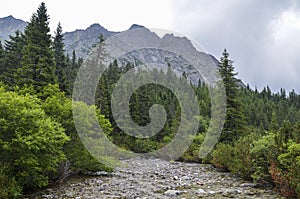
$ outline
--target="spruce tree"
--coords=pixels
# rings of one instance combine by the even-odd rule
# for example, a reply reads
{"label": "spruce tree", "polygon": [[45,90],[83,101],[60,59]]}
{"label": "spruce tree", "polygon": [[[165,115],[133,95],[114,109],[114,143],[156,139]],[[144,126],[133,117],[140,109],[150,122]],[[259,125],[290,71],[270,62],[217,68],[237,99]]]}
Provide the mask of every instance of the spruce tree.
{"label": "spruce tree", "polygon": [[1,40],[0,41],[0,75],[2,75],[4,68],[4,56],[5,58],[4,53],[4,48],[3,48]]}
{"label": "spruce tree", "polygon": [[238,80],[234,77],[238,74],[234,72],[233,61],[229,59],[229,54],[226,49],[225,49],[221,58],[218,68],[224,84],[226,95],[226,116],[224,125],[220,139],[221,142],[230,143],[234,140],[237,139],[245,133],[245,117],[243,113],[242,106],[241,102],[238,95],[239,95]]}
{"label": "spruce tree", "polygon": [[55,35],[53,44],[54,50],[54,54],[56,69],[56,76],[57,76],[60,89],[68,94],[70,94],[68,88],[68,83],[66,78],[67,66],[67,60],[64,53],[64,48],[65,46],[63,40],[62,28],[60,23],[59,23],[55,32]]}
{"label": "spruce tree", "polygon": [[71,65],[72,68],[76,68],[77,67],[76,62],[77,61],[76,54],[75,50],[72,51]]}
{"label": "spruce tree", "polygon": [[17,81],[19,86],[31,85],[38,91],[42,90],[42,87],[50,83],[53,84],[57,82],[57,78],[55,74],[55,65],[54,56],[52,48],[52,42],[50,33],[49,22],[49,17],[47,14],[47,10],[44,3],[41,3],[36,13],[33,14],[30,21],[25,29],[25,45],[22,52],[23,55],[21,63],[21,68],[18,68],[18,73],[19,77]]}
{"label": "spruce tree", "polygon": [[17,69],[22,66],[21,65],[22,55],[22,50],[25,44],[24,37],[24,36],[20,31],[16,31],[14,36],[9,36],[10,39],[7,41],[5,41],[5,47],[4,45],[5,50],[5,54],[4,63],[3,69],[1,73],[1,80],[6,84],[12,87],[16,85],[15,81],[17,77]]}

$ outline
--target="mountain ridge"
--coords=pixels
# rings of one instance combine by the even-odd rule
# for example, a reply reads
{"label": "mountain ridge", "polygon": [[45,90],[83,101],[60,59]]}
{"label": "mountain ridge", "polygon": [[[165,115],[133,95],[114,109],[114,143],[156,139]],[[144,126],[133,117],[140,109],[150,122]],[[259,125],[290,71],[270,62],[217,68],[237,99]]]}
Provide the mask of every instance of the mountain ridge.
{"label": "mountain ridge", "polygon": [[[195,56],[201,57],[198,66],[206,76],[211,76],[207,72],[209,71],[207,66],[216,68],[218,61],[214,56],[204,52],[199,52],[192,43],[188,38],[184,37],[175,36],[172,34],[164,34],[162,37],[141,25],[133,24],[126,32],[131,32],[130,39],[123,44],[130,42],[142,47],[144,45],[145,48],[151,48],[151,44],[155,44],[160,43],[162,49],[169,49],[170,52],[176,52],[179,56],[185,52],[192,54],[197,50],[199,53]],[[77,29],[73,31],[63,33],[65,46],[65,51],[71,58],[74,49],[76,53],[76,56],[85,59],[93,49],[93,45],[99,41],[99,37],[101,33],[106,39],[119,33],[123,33],[125,31],[119,32],[109,31],[98,23],[94,23],[85,29]],[[149,49],[139,53],[133,51],[133,54],[126,57],[127,61],[136,62],[138,57],[138,62],[146,63],[154,57],[157,56],[156,60],[158,63],[171,64],[173,70],[178,74],[186,73],[187,77],[193,84],[197,84],[199,79],[204,80],[195,68],[191,67],[187,60],[183,61],[180,57],[172,55],[168,52],[164,52],[158,49]],[[24,20],[17,19],[10,15],[0,19],[0,37],[8,40],[9,35],[13,34],[18,30],[23,31],[27,24]],[[169,62],[165,61],[169,59]]]}
{"label": "mountain ridge", "polygon": [[[72,55],[72,51],[75,50],[77,57],[81,57],[86,58],[87,54],[91,49],[92,45],[98,41],[98,37],[102,34],[106,38],[107,38],[121,32],[110,31],[102,26],[98,23],[94,23],[85,29],[77,29],[73,31],[68,31],[63,33],[66,52],[67,54]],[[28,23],[20,19],[15,18],[11,15],[6,17],[0,18],[0,40],[4,41],[5,40],[9,40],[9,35],[14,35],[17,30],[23,32],[27,24]],[[185,37],[176,37],[172,34],[166,34],[162,37],[163,41],[172,40],[172,39],[178,43],[188,43],[185,41],[190,41]],[[142,28],[149,30],[144,26],[137,24],[132,24],[128,30]],[[189,46],[185,46],[193,49],[193,46],[190,42]]]}
{"label": "mountain ridge", "polygon": [[23,32],[27,24],[28,23],[20,19],[15,18],[11,15],[9,15],[9,16],[1,18],[0,19],[0,42],[1,40],[3,45],[4,41],[9,39],[9,35],[14,35],[17,30]]}
{"label": "mountain ridge", "polygon": [[66,52],[67,54],[72,55],[73,50],[75,50],[77,56],[80,57],[85,58],[92,49],[92,45],[94,44],[98,41],[98,37],[99,37],[101,33],[105,38],[109,37],[118,33],[118,32],[109,31],[99,24],[97,23],[92,24],[92,25],[85,29],[78,29],[74,31],[64,33],[64,40]]}

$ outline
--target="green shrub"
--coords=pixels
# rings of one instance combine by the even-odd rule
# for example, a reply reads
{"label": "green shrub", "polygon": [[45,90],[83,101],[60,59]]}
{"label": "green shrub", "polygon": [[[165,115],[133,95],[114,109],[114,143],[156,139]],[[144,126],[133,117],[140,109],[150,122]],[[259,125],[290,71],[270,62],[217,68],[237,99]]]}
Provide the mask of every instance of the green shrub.
{"label": "green shrub", "polygon": [[269,172],[269,168],[272,162],[276,160],[278,152],[277,148],[275,144],[275,134],[271,133],[269,134],[261,137],[253,142],[253,146],[250,151],[250,156],[251,154],[252,160],[253,173],[251,176],[253,180],[257,182],[262,181],[267,181],[271,182],[272,180]]}
{"label": "green shrub", "polygon": [[252,135],[248,135],[244,137],[243,137],[238,140],[234,142],[233,153],[233,158],[232,156],[229,166],[228,164],[228,169],[234,173],[237,174],[243,178],[247,179],[251,179],[251,176],[253,172],[252,159],[253,161],[250,151],[252,147],[252,143],[254,140],[254,136]]}
{"label": "green shrub", "polygon": [[218,143],[220,144],[217,144],[216,148],[212,153],[212,159],[211,163],[216,167],[221,169],[225,171],[228,171],[233,159],[234,155],[234,149],[231,145],[222,143]]}
{"label": "green shrub", "polygon": [[199,152],[201,147],[204,140],[204,135],[201,133],[200,133],[195,136],[194,137],[192,144],[189,147],[184,153],[180,159],[184,161],[191,162],[201,162],[201,160],[199,158]]}
{"label": "green shrub", "polygon": [[278,168],[275,163],[272,163],[270,167],[270,173],[275,186],[274,190],[278,192],[282,195],[288,197],[295,197],[295,192],[293,188],[292,188],[290,184],[288,175],[287,171],[283,171],[282,169]]}
{"label": "green shrub", "polygon": [[22,195],[21,194],[22,189],[16,182],[14,177],[9,176],[10,171],[9,170],[10,166],[6,164],[0,164],[0,198],[3,199],[13,199],[17,198]]}
{"label": "green shrub", "polygon": [[[103,170],[107,171],[111,171],[112,169],[99,162],[96,158],[92,156],[82,143],[80,138],[75,127],[72,110],[72,100],[66,97],[63,92],[60,91],[58,85],[49,85],[44,88],[42,93],[39,93],[39,95],[43,100],[42,106],[48,116],[49,116],[54,120],[61,123],[64,128],[66,133],[71,139],[64,147],[64,152],[67,158],[70,163],[70,167],[73,172],[78,173],[93,172]],[[82,117],[82,122],[86,122],[81,125],[81,126],[86,128],[86,124],[90,124],[91,122],[89,119],[88,114],[92,114],[96,112],[98,117],[99,122],[102,127],[108,136],[111,131],[111,125],[109,121],[99,114],[99,110],[93,106],[89,106],[83,103],[76,103],[76,109],[81,113],[80,117]],[[90,132],[91,134],[93,129],[83,129]]]}
{"label": "green shrub", "polygon": [[17,183],[25,189],[32,189],[45,186],[48,184],[48,173],[56,170],[60,162],[64,160],[65,158],[62,148],[65,143],[69,140],[60,124],[47,116],[41,106],[41,101],[36,97],[29,95],[20,95],[14,92],[6,92],[4,88],[0,88],[0,158],[0,163],[9,165],[11,173],[9,176],[14,176]]}
{"label": "green shrub", "polygon": [[295,143],[291,141],[288,144],[288,148],[287,152],[282,154],[278,156],[278,160],[280,161],[280,165],[283,171],[285,171],[285,175],[288,177],[290,186],[293,188],[298,197],[300,197],[300,145],[299,143]]}

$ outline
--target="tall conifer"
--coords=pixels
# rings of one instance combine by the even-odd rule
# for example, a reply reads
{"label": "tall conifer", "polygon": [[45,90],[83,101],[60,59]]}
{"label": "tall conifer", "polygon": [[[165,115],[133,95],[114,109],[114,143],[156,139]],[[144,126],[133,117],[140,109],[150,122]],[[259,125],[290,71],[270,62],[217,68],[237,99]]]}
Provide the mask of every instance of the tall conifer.
{"label": "tall conifer", "polygon": [[225,49],[222,55],[219,66],[218,66],[221,77],[222,77],[225,88],[226,96],[226,117],[221,137],[220,136],[220,141],[230,143],[234,140],[237,139],[245,133],[245,117],[243,113],[242,106],[241,102],[238,95],[239,95],[238,80],[234,77],[238,74],[234,72],[233,61],[229,59],[229,54],[226,49]]}
{"label": "tall conifer", "polygon": [[18,76],[19,74],[18,82],[18,86],[31,85],[38,91],[42,89],[42,87],[50,83],[57,83],[57,78],[55,74],[55,67],[54,56],[52,46],[52,42],[50,33],[49,22],[49,18],[45,4],[41,3],[36,13],[33,14],[30,21],[25,29],[25,45],[23,49],[23,57],[21,63],[22,67],[18,68]]}

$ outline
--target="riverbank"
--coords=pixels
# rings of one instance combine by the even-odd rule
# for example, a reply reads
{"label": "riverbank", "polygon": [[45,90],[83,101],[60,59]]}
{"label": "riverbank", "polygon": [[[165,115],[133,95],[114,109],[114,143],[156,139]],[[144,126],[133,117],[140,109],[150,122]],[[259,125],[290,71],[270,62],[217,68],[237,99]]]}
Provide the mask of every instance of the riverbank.
{"label": "riverbank", "polygon": [[127,166],[122,168],[118,168],[111,174],[102,173],[98,176],[83,177],[81,178],[76,177],[70,179],[63,184],[58,186],[52,187],[29,196],[25,196],[24,199],[38,199],[42,198],[53,199],[93,199],[97,198],[101,199],[112,198],[132,199],[153,198],[187,198],[247,198],[252,199],[256,198],[269,199],[285,199],[272,191],[270,187],[258,187],[255,183],[246,182],[239,178],[232,175],[233,174],[218,171],[211,165],[193,163],[173,162],[157,159],[147,159],[133,158],[135,159],[126,160]]}

